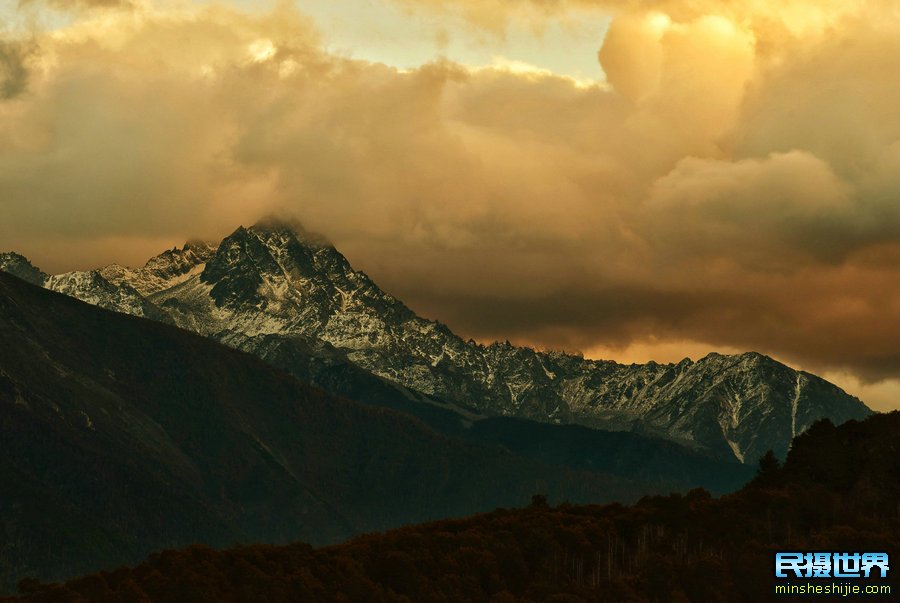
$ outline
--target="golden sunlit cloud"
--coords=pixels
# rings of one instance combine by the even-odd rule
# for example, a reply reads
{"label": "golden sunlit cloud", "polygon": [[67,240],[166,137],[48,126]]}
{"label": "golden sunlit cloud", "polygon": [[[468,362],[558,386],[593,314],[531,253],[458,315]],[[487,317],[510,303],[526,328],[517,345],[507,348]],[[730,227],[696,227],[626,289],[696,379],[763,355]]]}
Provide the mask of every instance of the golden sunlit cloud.
{"label": "golden sunlit cloud", "polygon": [[22,10],[72,9],[68,20],[40,30],[5,32],[0,51],[0,248],[19,250],[51,272],[108,263],[138,263],[149,254],[195,236],[217,237],[272,211],[286,211],[332,239],[355,263],[412,307],[476,339],[503,339],[631,359],[671,359],[708,350],[756,350],[814,371],[828,371],[889,406],[884,379],[900,377],[900,84],[900,16],[889,2],[678,2],[404,0],[407,11],[471,20],[469,27],[498,35],[512,19],[534,23],[536,37],[547,23],[592,11],[610,15],[609,32],[595,43],[606,80],[582,79],[500,52],[483,66],[443,59],[404,69],[366,59],[363,48],[349,55],[330,51],[318,24],[289,2],[261,11],[220,4],[137,2],[117,6],[31,1]]}

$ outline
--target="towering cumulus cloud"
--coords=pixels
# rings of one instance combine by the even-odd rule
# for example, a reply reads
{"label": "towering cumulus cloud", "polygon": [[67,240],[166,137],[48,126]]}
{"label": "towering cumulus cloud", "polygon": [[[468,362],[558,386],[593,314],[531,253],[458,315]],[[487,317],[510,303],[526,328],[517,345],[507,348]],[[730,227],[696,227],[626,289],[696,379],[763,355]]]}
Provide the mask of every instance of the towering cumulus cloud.
{"label": "towering cumulus cloud", "polygon": [[538,35],[547,24],[588,12],[609,15],[609,29],[596,46],[606,80],[592,83],[508,62],[476,67],[444,59],[405,70],[334,51],[315,22],[286,1],[262,13],[216,3],[82,2],[40,4],[32,0],[21,11],[72,8],[61,26],[38,31],[8,30],[0,46],[0,244],[24,252],[49,271],[117,261],[134,262],[191,235],[214,236],[275,210],[296,214],[308,227],[325,233],[393,293],[466,334],[609,355],[637,353],[671,359],[678,351],[755,349],[830,375],[887,399],[890,386],[864,384],[900,376],[900,57],[900,13],[891,1],[601,1],[397,0],[401,13],[466,24],[490,40],[512,23],[527,22]]}

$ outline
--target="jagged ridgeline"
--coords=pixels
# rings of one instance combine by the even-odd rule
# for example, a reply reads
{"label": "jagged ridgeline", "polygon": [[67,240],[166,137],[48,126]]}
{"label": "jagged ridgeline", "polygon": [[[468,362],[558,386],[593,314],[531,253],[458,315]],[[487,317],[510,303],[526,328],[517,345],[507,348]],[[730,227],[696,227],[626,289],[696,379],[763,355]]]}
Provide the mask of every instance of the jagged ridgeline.
{"label": "jagged ridgeline", "polygon": [[662,437],[714,455],[752,464],[770,449],[783,459],[793,437],[824,416],[837,423],[866,416],[871,412],[862,402],[815,375],[795,370],[755,352],[732,356],[712,354],[700,360],[668,364],[625,365],[559,353],[546,353],[505,344],[481,345],[461,339],[440,323],[422,318],[380,288],[322,237],[310,234],[297,224],[268,220],[249,228],[240,227],[217,245],[196,242],[162,253],[137,270],[113,265],[98,270],[47,277],[19,255],[0,256],[0,266],[28,280],[106,308],[173,324],[258,356],[299,377],[359,400],[391,405],[419,416],[442,430],[456,433],[483,417],[515,417],[554,424],[572,424]]}

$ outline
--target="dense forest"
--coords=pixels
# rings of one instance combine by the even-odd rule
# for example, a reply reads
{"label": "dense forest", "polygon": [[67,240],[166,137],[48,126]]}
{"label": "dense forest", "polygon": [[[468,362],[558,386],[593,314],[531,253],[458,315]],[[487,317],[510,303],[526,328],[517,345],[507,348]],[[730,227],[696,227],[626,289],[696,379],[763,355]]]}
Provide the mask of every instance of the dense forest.
{"label": "dense forest", "polygon": [[442,521],[359,537],[344,544],[316,549],[301,543],[285,546],[245,546],[221,552],[202,546],[155,554],[139,566],[95,574],[60,585],[43,585],[31,579],[20,583],[21,601],[176,602],[207,601],[287,602],[292,601],[552,601],[565,602],[588,601],[760,601],[773,599],[773,553],[778,550],[889,551],[894,559],[900,547],[900,411],[838,426],[822,420],[796,439],[783,467],[774,456],[764,457],[754,480],[739,492],[717,499],[698,489],[684,495],[646,497],[634,506],[549,506],[543,496],[535,495],[527,509],[503,509],[462,520]]}

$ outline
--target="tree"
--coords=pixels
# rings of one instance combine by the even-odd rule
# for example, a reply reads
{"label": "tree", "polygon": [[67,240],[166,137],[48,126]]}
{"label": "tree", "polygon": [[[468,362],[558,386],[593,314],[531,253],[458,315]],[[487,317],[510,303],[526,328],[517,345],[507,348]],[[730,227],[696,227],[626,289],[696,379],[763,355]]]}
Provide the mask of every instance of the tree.
{"label": "tree", "polygon": [[780,462],[772,450],[770,449],[760,458],[757,472],[757,476],[762,477],[768,477],[774,475],[780,467]]}
{"label": "tree", "polygon": [[534,494],[531,499],[531,508],[548,508],[548,504],[547,497],[542,494]]}

